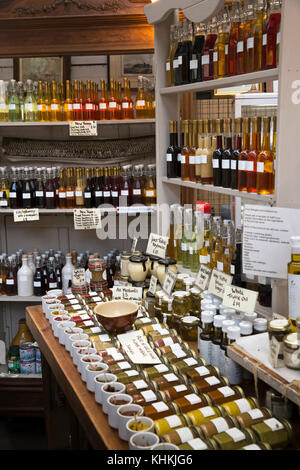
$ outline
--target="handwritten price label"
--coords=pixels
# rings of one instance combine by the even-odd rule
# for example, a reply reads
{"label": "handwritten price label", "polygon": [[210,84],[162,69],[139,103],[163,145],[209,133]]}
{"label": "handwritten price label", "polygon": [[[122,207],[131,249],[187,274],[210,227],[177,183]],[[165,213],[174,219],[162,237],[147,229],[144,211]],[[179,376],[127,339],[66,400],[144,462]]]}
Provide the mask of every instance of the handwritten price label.
{"label": "handwritten price label", "polygon": [[208,289],[208,292],[218,297],[223,298],[225,291],[226,286],[231,285],[232,281],[232,276],[223,273],[215,269],[214,269],[211,276]]}
{"label": "handwritten price label", "polygon": [[84,286],[86,282],[85,273],[85,269],[83,268],[75,268],[72,275],[72,284],[75,286]]}
{"label": "handwritten price label", "polygon": [[222,302],[224,306],[235,309],[242,312],[251,314],[254,312],[258,295],[258,293],[250,290],[241,288],[236,286],[226,286],[224,296]]}
{"label": "handwritten price label", "polygon": [[119,286],[113,286],[112,290],[113,292],[113,300],[126,300],[134,302],[139,305],[141,305],[142,301],[142,299],[143,289],[139,287]]}
{"label": "handwritten price label", "polygon": [[155,294],[158,280],[155,276],[152,275],[150,280],[149,291],[150,293]]}
{"label": "handwritten price label", "polygon": [[97,136],[98,134],[96,121],[73,121],[69,123],[69,135],[72,136],[78,136],[82,137],[87,136]]}
{"label": "handwritten price label", "polygon": [[149,239],[146,251],[147,254],[157,256],[163,259],[165,259],[166,251],[168,243],[169,238],[157,234],[151,233]]}
{"label": "handwritten price label", "polygon": [[211,274],[211,269],[207,268],[206,266],[202,265],[199,270],[195,281],[195,285],[201,289],[201,290],[205,290],[207,287]]}
{"label": "handwritten price label", "polygon": [[23,222],[39,220],[39,210],[37,209],[16,209],[13,214],[14,216],[14,222]]}
{"label": "handwritten price label", "polygon": [[77,230],[93,230],[99,228],[101,228],[101,213],[99,209],[74,209],[74,229]]}
{"label": "handwritten price label", "polygon": [[170,296],[174,287],[177,277],[177,275],[171,271],[169,270],[168,270],[162,287],[168,296]]}

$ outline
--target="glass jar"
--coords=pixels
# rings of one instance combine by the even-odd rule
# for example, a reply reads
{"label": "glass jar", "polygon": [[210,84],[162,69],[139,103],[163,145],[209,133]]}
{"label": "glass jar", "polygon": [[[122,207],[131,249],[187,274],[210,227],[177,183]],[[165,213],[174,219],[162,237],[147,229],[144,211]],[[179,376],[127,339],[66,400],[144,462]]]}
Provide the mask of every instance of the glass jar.
{"label": "glass jar", "polygon": [[189,277],[189,275],[187,274],[181,273],[177,275],[177,278],[175,284],[175,291],[183,291],[184,289],[184,279]]}
{"label": "glass jar", "polygon": [[177,272],[176,260],[167,257],[164,259],[160,259],[158,262],[158,266],[156,270],[156,276],[158,279],[161,285],[162,286],[164,282],[168,269],[174,273],[175,274],[177,274],[178,270]]}
{"label": "glass jar", "polygon": [[120,257],[121,261],[121,277],[125,279],[125,278],[128,279],[129,275],[128,267],[131,254],[127,253],[122,253]]}
{"label": "glass jar", "polygon": [[155,294],[147,290],[146,297],[144,300],[144,306],[149,315],[150,318],[152,318],[155,316],[155,312],[154,308],[155,304]]}
{"label": "glass jar", "polygon": [[133,403],[141,406],[145,406],[147,404],[152,402],[156,402],[158,400],[157,396],[153,391],[148,388],[148,389],[140,391],[137,392],[132,394],[133,399]]}
{"label": "glass jar", "polygon": [[174,373],[169,371],[169,373],[159,376],[152,378],[151,382],[150,383],[156,391],[157,390],[164,390],[180,384],[182,383],[179,377],[174,374]]}
{"label": "glass jar", "polygon": [[184,341],[197,341],[198,332],[199,318],[198,318],[194,316],[185,316],[181,318],[180,333],[181,336]]}
{"label": "glass jar", "polygon": [[203,379],[205,377],[209,376],[214,375],[218,377],[220,376],[219,369],[215,366],[209,365],[205,365],[207,366],[202,366],[196,367],[187,371],[184,375],[186,376],[187,383],[193,383]]}
{"label": "glass jar", "polygon": [[161,302],[162,298],[165,294],[166,293],[162,290],[158,290],[157,292],[156,290],[155,297],[155,307],[161,309]]}
{"label": "glass jar", "polygon": [[[187,372],[194,369],[196,367],[206,366],[206,362],[201,358],[188,357],[174,363],[173,363],[171,367],[174,372],[179,374],[182,375],[186,375]],[[211,375],[208,371],[207,375]]]}
{"label": "glass jar", "polygon": [[175,385],[167,388],[161,389],[158,393],[159,398],[163,401],[167,402],[175,400],[175,399],[183,397],[191,392],[187,385],[179,383],[178,385]]}
{"label": "glass jar", "polygon": [[225,417],[221,417],[215,418],[209,421],[207,421],[193,428],[194,429],[202,434],[204,438],[210,438],[214,436],[214,435],[227,430],[231,428],[236,427],[236,424],[234,418],[229,416],[223,416]]}
{"label": "glass jar", "polygon": [[284,345],[283,353],[285,366],[291,369],[299,370],[300,368],[300,344],[297,337],[297,333],[291,333],[285,337],[283,341]]}
{"label": "glass jar", "polygon": [[[177,345],[180,346],[179,347],[169,352],[161,353],[163,354],[162,358],[163,362],[167,365],[171,365],[176,363],[181,359],[187,358],[192,356],[196,358],[196,354],[195,352],[191,350],[188,352],[184,349],[180,347],[182,345]],[[174,346],[178,346],[176,345],[174,345]]]}
{"label": "glass jar", "polygon": [[219,450],[238,450],[247,445],[248,444],[255,443],[257,439],[256,438],[254,433],[249,429],[245,429],[241,430],[234,427],[215,435],[212,439],[216,444]]}
{"label": "glass jar", "polygon": [[183,281],[183,286],[184,286],[183,290],[187,291],[185,292],[191,292],[189,291],[193,288],[195,281],[195,279],[190,277],[185,277]]}
{"label": "glass jar", "polygon": [[144,256],[140,255],[134,255],[129,258],[128,268],[129,278],[134,282],[144,282],[147,276],[147,271],[146,264],[147,258]]}
{"label": "glass jar", "polygon": [[284,338],[290,331],[290,322],[286,319],[276,319],[270,321],[268,325],[269,347],[269,360],[274,368],[284,367],[284,362],[283,357],[284,351],[284,346],[283,342]]}
{"label": "glass jar", "polygon": [[143,375],[146,381],[148,381],[151,379],[153,379],[162,375],[162,374],[166,374],[169,372],[170,372],[168,367],[166,365],[162,364],[158,364],[151,367],[146,367],[148,368],[143,369]]}
{"label": "glass jar", "polygon": [[243,398],[224,403],[220,406],[227,412],[227,414],[232,416],[236,416],[242,413],[243,412],[256,408],[259,406],[257,401],[256,398],[252,397],[246,397],[248,398]]}
{"label": "glass jar", "polygon": [[[149,333],[154,331],[158,331],[165,328],[163,324],[156,321],[155,323],[144,325],[141,327],[141,331],[142,329],[144,335],[148,337]],[[156,318],[155,320],[157,320]]]}
{"label": "glass jar", "polygon": [[190,411],[184,414],[184,417],[188,424],[196,426],[201,424],[203,423],[222,416],[225,416],[226,414],[222,408],[218,406],[207,406],[191,411]]}
{"label": "glass jar", "polygon": [[152,326],[150,325],[158,324],[158,320],[157,318],[141,317],[143,318],[139,318],[135,321],[134,325],[136,329],[141,329],[145,326]]}
{"label": "glass jar", "polygon": [[210,439],[208,439],[202,440],[202,439],[198,437],[178,446],[180,450],[216,450],[216,446],[214,442]]}
{"label": "glass jar", "polygon": [[195,438],[199,437],[199,435],[196,429],[195,428],[185,427],[180,427],[180,428],[173,430],[172,430],[161,436],[160,435],[162,443],[163,442],[167,442],[178,446],[187,442]]}
{"label": "glass jar", "polygon": [[249,410],[246,412],[240,414],[235,417],[237,421],[238,425],[238,427],[244,428],[245,427],[249,427],[266,419],[272,417],[272,415],[271,410],[265,407],[261,408],[256,408]]}
{"label": "glass jar", "polygon": [[126,389],[125,393],[128,394],[132,395],[141,391],[149,388],[149,385],[142,379],[138,380],[135,380],[132,382],[125,385]]}
{"label": "glass jar", "polygon": [[196,393],[206,393],[210,391],[216,390],[222,386],[228,386],[230,381],[226,378],[228,377],[220,376],[219,378],[213,375],[212,376],[208,376],[201,379],[193,384],[190,385],[192,390]]}
{"label": "glass jar", "polygon": [[156,433],[159,437],[163,436],[175,429],[180,428],[187,425],[182,415],[171,415],[164,418],[160,419],[154,421],[154,429]]}
{"label": "glass jar", "polygon": [[103,277],[106,268],[106,264],[104,260],[105,259],[95,258],[90,258],[88,264],[88,268],[91,274],[91,281],[94,283],[100,283],[104,281],[105,281]]}
{"label": "glass jar", "polygon": [[122,383],[125,384],[131,383],[133,381],[142,380],[142,378],[137,370],[135,370],[131,369],[131,370],[120,372],[122,373],[116,374],[118,379],[117,381]]}
{"label": "glass jar", "polygon": [[241,448],[240,450],[246,450],[248,451],[253,450],[257,451],[258,450],[272,450],[271,446],[269,444],[265,443],[257,443],[253,444],[248,444],[248,445]]}
{"label": "glass jar", "polygon": [[161,310],[163,314],[171,314],[172,312],[172,306],[173,298],[166,295],[165,294],[162,298],[161,303]]}
{"label": "glass jar", "polygon": [[180,343],[183,341],[177,336],[169,336],[162,338],[162,337],[153,342],[150,342],[150,346],[152,347],[159,348],[163,346],[167,346],[173,344]]}
{"label": "glass jar", "polygon": [[242,398],[245,396],[243,390],[238,386],[234,386],[230,387],[228,386],[224,386],[222,387],[215,389],[217,390],[208,391],[207,394],[211,400],[214,405],[220,404],[218,405],[220,405],[227,402],[230,402],[237,399]]}
{"label": "glass jar", "polygon": [[152,419],[153,421],[173,415],[175,413],[171,410],[170,406],[165,403],[161,401],[160,402],[156,402],[151,404],[144,407],[144,415]]}
{"label": "glass jar", "polygon": [[187,315],[188,311],[188,304],[189,302],[187,298],[188,294],[187,292],[183,291],[177,291],[172,294],[173,299],[172,310],[173,314],[175,314],[179,316],[182,316]]}
{"label": "glass jar", "polygon": [[194,287],[190,290],[191,306],[191,310],[195,316],[199,316],[200,315],[201,307],[201,294],[199,289],[195,287]]}
{"label": "glass jar", "polygon": [[256,436],[259,441],[268,443],[274,449],[283,449],[287,447],[291,442],[293,435],[293,429],[291,425],[287,420],[283,419],[278,419],[273,417],[256,424],[252,425],[250,429],[254,432]]}
{"label": "glass jar", "polygon": [[167,328],[163,327],[155,331],[150,331],[147,336],[150,341],[154,342],[158,340],[169,336],[176,335],[176,331],[171,329],[171,330]]}
{"label": "glass jar", "polygon": [[177,399],[173,400],[170,406],[176,414],[182,413],[186,413],[206,406],[210,406],[212,404],[210,398],[205,393],[200,396],[194,393],[189,394],[184,396]]}

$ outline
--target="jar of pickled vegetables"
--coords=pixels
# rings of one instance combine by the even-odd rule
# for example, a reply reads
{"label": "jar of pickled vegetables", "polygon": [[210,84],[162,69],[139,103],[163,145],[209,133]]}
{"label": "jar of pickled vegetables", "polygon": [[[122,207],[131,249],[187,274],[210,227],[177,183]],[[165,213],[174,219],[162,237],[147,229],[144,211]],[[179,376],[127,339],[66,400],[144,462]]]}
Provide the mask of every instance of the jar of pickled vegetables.
{"label": "jar of pickled vegetables", "polygon": [[163,297],[162,295],[161,305],[161,309],[162,313],[169,314],[173,313],[172,312],[172,306],[173,298],[168,296],[169,295],[164,295]]}
{"label": "jar of pickled vegetables", "polygon": [[188,298],[187,300],[188,293],[184,291],[177,291],[172,294],[173,300],[172,308],[173,314],[180,316],[186,315],[188,312]]}
{"label": "jar of pickled vegetables", "polygon": [[176,330],[177,333],[180,334],[181,319],[184,317],[182,315],[178,315],[173,312],[172,315],[171,321],[171,325],[172,329]]}
{"label": "jar of pickled vegetables", "polygon": [[299,370],[300,368],[300,344],[297,337],[297,333],[291,333],[285,337],[283,341],[284,345],[283,349],[284,365],[287,367],[291,369]]}
{"label": "jar of pickled vegetables", "polygon": [[201,308],[201,294],[200,290],[196,287],[194,287],[190,289],[191,306],[191,310],[195,316],[199,316]]}
{"label": "jar of pickled vegetables", "polygon": [[214,436],[216,434],[218,434],[236,426],[235,418],[228,416],[221,417],[223,416],[221,416],[205,422],[197,426],[193,427],[193,429],[194,429],[200,433],[201,433],[204,438],[210,438]]}
{"label": "jar of pickled vegetables", "polygon": [[236,416],[242,413],[258,407],[259,406],[257,401],[256,398],[252,397],[248,397],[246,398],[242,398],[228,402],[222,404],[221,406],[227,413],[228,414],[232,416]]}
{"label": "jar of pickled vegetables", "polygon": [[216,445],[211,439],[207,439],[203,440],[202,439],[198,437],[178,446],[180,450],[216,450]]}
{"label": "jar of pickled vegetables", "polygon": [[169,432],[161,436],[161,441],[163,442],[167,442],[178,446],[187,442],[195,438],[200,437],[199,434],[195,428],[185,427],[180,427],[180,428],[172,430]]}
{"label": "jar of pickled vegetables", "polygon": [[174,400],[170,405],[171,409],[176,413],[187,413],[188,411],[192,411],[206,406],[210,406],[212,404],[211,401],[207,395],[203,394],[200,396],[194,393],[189,394]]}
{"label": "jar of pickled vegetables", "polygon": [[256,424],[254,424],[249,428],[253,431],[257,438],[257,440],[268,443],[273,449],[283,449],[289,446],[291,442],[293,435],[293,429],[291,424],[285,419],[280,419],[272,417]]}
{"label": "jar of pickled vegetables", "polygon": [[249,429],[245,429],[241,430],[235,427],[227,429],[226,431],[214,435],[212,439],[216,444],[219,450],[238,450],[247,445],[248,444],[255,443],[257,440],[254,433]]}
{"label": "jar of pickled vegetables", "polygon": [[212,419],[227,415],[226,414],[226,412],[221,408],[223,407],[215,406],[207,406],[191,411],[189,411],[183,415],[188,424],[196,426],[201,424]]}
{"label": "jar of pickled vegetables", "polygon": [[251,425],[256,424],[268,418],[272,418],[272,411],[265,407],[262,408],[255,408],[248,411],[240,414],[235,417],[237,422],[237,426],[241,428],[248,427],[253,426]]}
{"label": "jar of pickled vegetables", "polygon": [[165,435],[173,430],[186,426],[186,423],[182,415],[171,415],[164,418],[160,419],[154,421],[154,429],[156,433],[159,437]]}
{"label": "jar of pickled vegetables", "polygon": [[185,316],[181,318],[180,330],[180,334],[183,340],[188,341],[197,341],[198,331],[199,321],[200,321],[198,317],[192,316]]}

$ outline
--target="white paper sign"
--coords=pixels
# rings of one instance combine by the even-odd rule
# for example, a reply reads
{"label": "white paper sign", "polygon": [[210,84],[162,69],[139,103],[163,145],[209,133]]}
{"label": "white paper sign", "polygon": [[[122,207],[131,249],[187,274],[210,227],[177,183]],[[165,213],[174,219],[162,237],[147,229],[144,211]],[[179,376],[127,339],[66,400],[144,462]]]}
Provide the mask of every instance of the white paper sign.
{"label": "white paper sign", "polygon": [[174,287],[177,277],[177,275],[172,271],[168,270],[162,287],[165,292],[166,292],[168,296],[170,296]]}
{"label": "white paper sign", "polygon": [[211,273],[211,269],[204,265],[202,265],[199,270],[195,281],[195,285],[199,287],[202,290],[206,290],[209,280]]}
{"label": "white paper sign", "polygon": [[30,208],[28,209],[18,209],[14,210],[14,222],[25,222],[30,221],[39,220],[39,211],[38,209]]}
{"label": "white paper sign", "polygon": [[69,135],[72,136],[78,136],[82,137],[87,136],[96,136],[98,135],[97,126],[97,122],[95,121],[71,121],[69,124]]}
{"label": "white paper sign", "polygon": [[94,230],[97,228],[101,228],[101,213],[99,209],[98,209],[92,208],[94,209],[74,209],[74,229],[77,230]]}
{"label": "white paper sign", "polygon": [[226,286],[231,285],[232,281],[232,276],[229,275],[221,272],[214,269],[211,276],[208,288],[208,292],[218,297],[223,298]]}
{"label": "white paper sign", "polygon": [[142,301],[143,288],[139,287],[121,286],[113,286],[112,290],[113,292],[113,300],[126,300],[134,302],[139,305],[141,305]]}
{"label": "white paper sign", "polygon": [[235,286],[225,286],[225,291],[222,303],[225,307],[233,308],[239,311],[250,314],[254,313],[256,303],[258,295],[258,293],[251,290],[245,289]]}
{"label": "white paper sign", "polygon": [[128,333],[122,334],[117,336],[121,344],[123,349],[126,353],[131,361],[135,364],[158,364],[162,363],[149,344],[146,338],[140,330]]}
{"label": "white paper sign", "polygon": [[135,252],[137,243],[137,238],[134,238],[132,243],[131,252],[131,253]]}
{"label": "white paper sign", "polygon": [[72,284],[76,285],[77,286],[81,286],[85,285],[86,281],[85,274],[85,269],[83,268],[76,268],[73,270],[72,277]]}
{"label": "white paper sign", "polygon": [[165,257],[167,247],[169,238],[157,234],[151,233],[149,239],[146,251],[146,253],[152,255],[157,256],[164,259]]}
{"label": "white paper sign", "polygon": [[300,231],[300,210],[274,207],[270,207],[254,205],[246,205],[244,215],[243,246],[243,273],[251,275],[255,275],[273,278],[287,279],[287,265],[290,261],[290,245],[289,241],[291,236],[299,235]]}
{"label": "white paper sign", "polygon": [[154,276],[152,275],[150,280],[149,291],[150,293],[155,294],[156,290],[157,284],[158,279]]}

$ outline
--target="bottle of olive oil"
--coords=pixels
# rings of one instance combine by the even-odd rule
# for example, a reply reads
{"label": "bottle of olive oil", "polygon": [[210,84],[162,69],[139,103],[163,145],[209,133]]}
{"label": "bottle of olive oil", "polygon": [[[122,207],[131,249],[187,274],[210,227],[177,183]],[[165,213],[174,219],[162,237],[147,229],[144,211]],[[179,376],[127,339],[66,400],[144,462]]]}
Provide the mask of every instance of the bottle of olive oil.
{"label": "bottle of olive oil", "polygon": [[289,312],[289,320],[291,324],[291,331],[296,333],[296,318],[300,316],[300,236],[294,236],[290,238],[291,252],[291,261],[288,265],[288,290]]}

